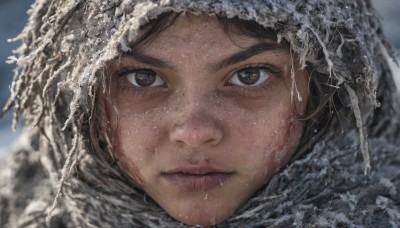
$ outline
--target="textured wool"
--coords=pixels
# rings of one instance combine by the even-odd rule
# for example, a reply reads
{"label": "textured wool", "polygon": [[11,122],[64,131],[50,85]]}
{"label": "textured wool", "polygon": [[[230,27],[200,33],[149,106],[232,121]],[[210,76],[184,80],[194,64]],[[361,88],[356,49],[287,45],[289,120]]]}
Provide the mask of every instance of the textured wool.
{"label": "textured wool", "polygon": [[[215,15],[254,21],[277,32],[279,41],[284,40],[288,42],[292,51],[298,53],[302,67],[312,71],[311,76],[317,80],[321,89],[328,97],[324,111],[328,113],[329,120],[315,118],[306,122],[306,132],[295,156],[287,166],[278,171],[269,183],[265,186],[230,218],[217,226],[224,227],[291,227],[338,227],[397,227],[400,222],[400,150],[398,146],[400,137],[398,100],[392,74],[389,69],[387,56],[394,57],[395,53],[383,37],[378,17],[368,0],[307,0],[299,1],[277,0],[262,1],[208,0],[193,1],[185,0],[138,1],[132,0],[37,0],[30,11],[30,18],[25,28],[17,38],[24,42],[10,62],[18,65],[12,87],[12,95],[3,110],[14,109],[15,124],[21,115],[25,122],[25,142],[10,157],[0,173],[0,227],[185,227],[168,215],[114,164],[111,152],[112,146],[106,132],[107,125],[98,101],[107,82],[102,70],[108,61],[129,50],[129,44],[137,39],[141,26],[165,12],[188,13]],[[293,89],[293,99],[300,99]]]}

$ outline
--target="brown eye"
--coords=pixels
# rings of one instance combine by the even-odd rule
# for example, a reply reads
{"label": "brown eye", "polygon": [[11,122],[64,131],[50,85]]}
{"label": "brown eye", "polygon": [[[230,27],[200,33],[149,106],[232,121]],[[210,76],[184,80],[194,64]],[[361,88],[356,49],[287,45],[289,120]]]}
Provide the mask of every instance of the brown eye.
{"label": "brown eye", "polygon": [[247,87],[256,86],[261,84],[265,81],[268,80],[270,76],[265,68],[255,67],[250,67],[238,71],[230,78],[229,83],[234,84],[232,85],[243,86]]}
{"label": "brown eye", "polygon": [[158,74],[151,70],[134,70],[127,74],[127,78],[129,82],[138,87],[153,87],[162,86],[164,83],[164,81]]}
{"label": "brown eye", "polygon": [[238,74],[238,79],[244,84],[248,85],[252,85],[256,83],[259,80],[260,76],[260,70],[255,68],[247,68],[242,70],[241,70],[237,72]]}

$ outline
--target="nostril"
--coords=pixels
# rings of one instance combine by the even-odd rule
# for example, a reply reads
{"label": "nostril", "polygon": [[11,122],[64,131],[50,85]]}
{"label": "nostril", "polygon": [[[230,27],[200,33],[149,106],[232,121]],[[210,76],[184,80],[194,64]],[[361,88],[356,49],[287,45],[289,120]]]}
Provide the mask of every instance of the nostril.
{"label": "nostril", "polygon": [[222,138],[222,132],[208,117],[207,121],[202,121],[198,118],[186,121],[184,124],[177,124],[171,129],[170,136],[170,141],[174,144],[181,147],[186,146],[193,147],[191,148],[202,146],[213,146],[217,145]]}
{"label": "nostril", "polygon": [[209,139],[209,140],[205,142],[205,144],[216,145],[218,142],[218,140],[214,139]]}
{"label": "nostril", "polygon": [[174,142],[172,143],[181,148],[185,146],[185,142],[181,140],[174,140],[176,141],[172,140],[170,141]]}

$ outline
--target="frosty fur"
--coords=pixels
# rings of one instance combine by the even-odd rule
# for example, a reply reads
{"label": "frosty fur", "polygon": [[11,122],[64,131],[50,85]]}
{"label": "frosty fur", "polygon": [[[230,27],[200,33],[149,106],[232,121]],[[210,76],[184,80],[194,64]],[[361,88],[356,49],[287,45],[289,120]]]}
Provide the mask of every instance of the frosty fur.
{"label": "frosty fur", "polygon": [[219,227],[258,226],[278,227],[297,226],[334,227],[338,226],[397,227],[400,222],[399,201],[399,148],[395,146],[400,138],[398,110],[393,79],[385,56],[395,56],[394,52],[381,34],[379,21],[369,1],[361,0],[292,1],[282,0],[266,1],[204,0],[198,1],[180,0],[145,1],[123,0],[37,0],[31,10],[29,23],[17,38],[24,42],[17,51],[18,55],[9,59],[18,65],[12,87],[12,95],[3,110],[14,109],[14,124],[22,114],[26,127],[26,143],[10,157],[0,175],[0,226],[57,227],[175,227],[180,226],[138,188],[114,163],[110,151],[112,145],[106,134],[106,124],[100,118],[102,111],[97,102],[99,94],[108,92],[99,89],[101,84],[106,85],[106,77],[99,72],[108,61],[129,50],[128,45],[136,39],[140,26],[164,12],[215,14],[247,20],[253,20],[266,27],[279,28],[278,39],[289,41],[291,50],[298,53],[303,67],[312,67],[314,77],[323,77],[327,88],[336,88],[342,100],[341,107],[329,106],[333,111],[328,127],[316,132],[312,140],[302,143],[294,160],[275,175],[272,180],[232,217]]}

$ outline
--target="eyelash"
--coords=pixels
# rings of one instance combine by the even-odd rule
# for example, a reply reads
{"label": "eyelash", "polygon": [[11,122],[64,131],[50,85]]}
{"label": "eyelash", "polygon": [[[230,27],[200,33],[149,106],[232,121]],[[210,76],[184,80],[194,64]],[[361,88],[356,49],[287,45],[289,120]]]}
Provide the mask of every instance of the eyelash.
{"label": "eyelash", "polygon": [[[236,68],[231,71],[228,75],[225,81],[224,85],[228,85],[230,91],[244,97],[251,97],[256,96],[264,92],[269,90],[272,86],[270,81],[273,81],[273,78],[270,78],[258,86],[251,87],[237,86],[239,85],[229,84],[229,80],[233,77],[235,73],[248,68],[256,68],[266,70],[268,74],[272,77],[278,78],[281,76],[281,72],[275,67],[268,64],[260,63],[255,64],[247,64]],[[135,96],[145,96],[151,93],[157,92],[165,87],[159,87],[143,88],[137,87],[126,82],[127,78],[126,79],[127,74],[134,72],[132,71],[147,70],[152,71],[159,75],[161,75],[156,71],[152,69],[140,66],[131,66],[122,69],[116,73],[119,79],[124,78],[123,82],[119,80],[119,87],[122,92],[128,92]],[[166,82],[168,81],[165,78],[162,79]]]}
{"label": "eyelash", "polygon": [[[152,71],[158,74],[157,72],[152,69],[135,65],[132,66],[123,68],[119,71],[117,73],[118,79],[124,79],[122,80],[118,80],[119,87],[123,93],[128,92],[133,96],[138,96],[138,97],[142,96],[146,96],[148,93],[155,92],[160,89],[163,89],[163,87],[152,87],[150,91],[148,88],[143,88],[137,87],[133,85],[129,82],[127,82],[127,76],[128,74],[133,72],[134,71],[145,70]],[[166,81],[164,77],[163,79],[165,81]]]}
{"label": "eyelash", "polygon": [[247,64],[233,69],[227,78],[225,84],[229,84],[229,80],[234,76],[234,74],[242,70],[249,68],[253,68],[262,69],[266,70],[268,74],[272,77],[268,79],[264,82],[258,86],[250,87],[246,87],[234,85],[231,85],[232,89],[232,90],[236,90],[235,92],[240,89],[240,95],[244,97],[251,97],[256,96],[265,92],[271,89],[272,85],[271,84],[274,78],[280,78],[281,76],[281,71],[280,71],[275,67],[268,64],[260,63],[256,63],[258,64]]}

